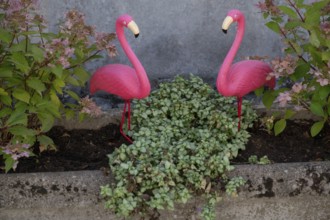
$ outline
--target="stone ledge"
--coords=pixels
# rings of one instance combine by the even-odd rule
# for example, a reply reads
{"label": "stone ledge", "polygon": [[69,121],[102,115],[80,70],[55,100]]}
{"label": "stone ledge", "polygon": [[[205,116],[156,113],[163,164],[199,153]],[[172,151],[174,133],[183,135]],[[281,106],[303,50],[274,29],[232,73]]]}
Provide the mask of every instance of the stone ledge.
{"label": "stone ledge", "polygon": [[[289,163],[266,165],[237,165],[235,170],[229,176],[241,176],[247,180],[247,184],[241,188],[238,197],[234,198],[224,196],[224,200],[217,205],[217,219],[318,219],[330,219],[330,210],[328,206],[330,202],[330,161],[326,162],[296,163]],[[74,172],[35,173],[25,174],[0,174],[0,219],[49,219],[53,220],[62,219],[70,220],[77,219],[115,219],[114,215],[104,210],[102,200],[99,195],[99,187],[111,181],[111,176],[105,176],[102,171],[80,171]],[[161,219],[197,219],[192,215],[198,200],[185,205],[181,205],[173,212],[166,211],[162,212]]]}

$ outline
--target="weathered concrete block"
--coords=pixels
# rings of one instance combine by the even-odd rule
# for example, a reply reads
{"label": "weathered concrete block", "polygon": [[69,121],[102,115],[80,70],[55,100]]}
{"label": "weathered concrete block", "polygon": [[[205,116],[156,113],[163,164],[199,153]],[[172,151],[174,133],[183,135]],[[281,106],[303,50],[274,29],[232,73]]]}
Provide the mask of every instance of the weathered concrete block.
{"label": "weathered concrete block", "polygon": [[[330,162],[317,162],[313,163],[298,163],[263,165],[240,165],[229,175],[234,176],[241,176],[247,180],[247,184],[239,191],[239,196],[235,198],[224,196],[222,201],[217,205],[217,219],[227,220],[255,220],[274,219],[307,220],[314,219],[325,220],[330,218],[329,204],[330,200]],[[0,174],[0,219],[9,220],[20,219],[24,220],[37,219],[62,220],[117,219],[113,214],[103,209],[103,202],[99,195],[99,187],[112,181],[110,176],[106,176],[100,171],[81,171],[77,172],[40,173],[22,174]],[[184,205],[178,205],[175,211],[162,211],[160,219],[197,219],[196,211],[200,208],[201,200],[199,198]]]}

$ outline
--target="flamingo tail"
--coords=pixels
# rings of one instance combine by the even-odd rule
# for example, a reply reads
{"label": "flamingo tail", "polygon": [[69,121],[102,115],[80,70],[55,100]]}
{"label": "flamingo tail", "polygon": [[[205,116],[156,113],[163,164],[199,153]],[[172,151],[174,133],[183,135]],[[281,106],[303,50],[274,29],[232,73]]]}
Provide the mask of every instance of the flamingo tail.
{"label": "flamingo tail", "polygon": [[128,130],[130,130],[130,116],[131,112],[130,105],[130,100],[125,100],[124,107],[122,114],[122,116],[120,126],[120,132],[125,139],[131,143],[133,143],[130,137],[129,137],[124,133],[123,129],[123,125],[125,121],[126,115],[126,108],[128,109],[127,112],[128,113],[127,120]]}
{"label": "flamingo tail", "polygon": [[239,121],[238,122],[238,131],[240,131],[241,123],[241,116],[242,102],[242,97],[237,97],[237,102],[238,116]]}

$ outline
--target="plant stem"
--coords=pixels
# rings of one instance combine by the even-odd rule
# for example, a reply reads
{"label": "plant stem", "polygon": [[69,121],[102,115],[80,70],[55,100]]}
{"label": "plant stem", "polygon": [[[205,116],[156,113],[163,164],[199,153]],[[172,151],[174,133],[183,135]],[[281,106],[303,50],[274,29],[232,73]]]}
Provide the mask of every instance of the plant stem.
{"label": "plant stem", "polygon": [[66,68],[66,70],[73,69],[81,65],[82,64],[83,64],[91,59],[95,56],[100,52],[102,51],[100,50],[98,50],[95,52],[90,56],[86,58],[78,64],[76,64],[72,66]]}
{"label": "plant stem", "polygon": [[290,1],[292,0],[287,0],[287,1],[290,5],[291,6],[292,6],[297,13],[303,23],[304,21],[305,23],[305,19],[302,15],[299,10],[293,2]]}
{"label": "plant stem", "polygon": [[280,30],[282,35],[287,41],[289,45],[296,53],[299,59],[303,60],[307,65],[308,63],[310,67],[314,70],[316,70],[316,68],[312,65],[300,54],[298,52],[293,45],[290,40],[282,29],[281,27]]}

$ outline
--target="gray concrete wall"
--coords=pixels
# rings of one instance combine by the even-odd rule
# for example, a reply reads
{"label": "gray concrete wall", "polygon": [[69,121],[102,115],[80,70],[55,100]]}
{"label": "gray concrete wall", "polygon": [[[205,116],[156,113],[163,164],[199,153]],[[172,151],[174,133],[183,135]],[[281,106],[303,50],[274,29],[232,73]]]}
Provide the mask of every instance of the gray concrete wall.
{"label": "gray concrete wall", "polygon": [[[96,26],[98,31],[114,32],[115,21],[118,16],[124,13],[132,14],[140,29],[141,37],[136,40],[127,31],[127,38],[145,68],[152,83],[163,78],[171,78],[175,75],[191,73],[201,76],[210,83],[214,83],[220,66],[232,43],[235,33],[235,28],[231,28],[228,34],[224,35],[221,31],[221,24],[229,9],[236,8],[242,10],[246,16],[247,23],[245,37],[237,56],[237,60],[253,55],[276,57],[280,54],[279,38],[264,26],[265,21],[255,5],[259,0],[251,0],[247,1],[237,0],[228,1],[224,0],[169,0],[165,1],[145,0],[127,0],[123,1],[113,0],[40,0],[43,12],[54,31],[54,26],[67,10],[75,8],[85,13],[87,22]],[[114,59],[106,59],[94,62],[88,68],[92,71],[99,66],[110,63],[129,63],[120,47],[118,47],[119,55]]]}

